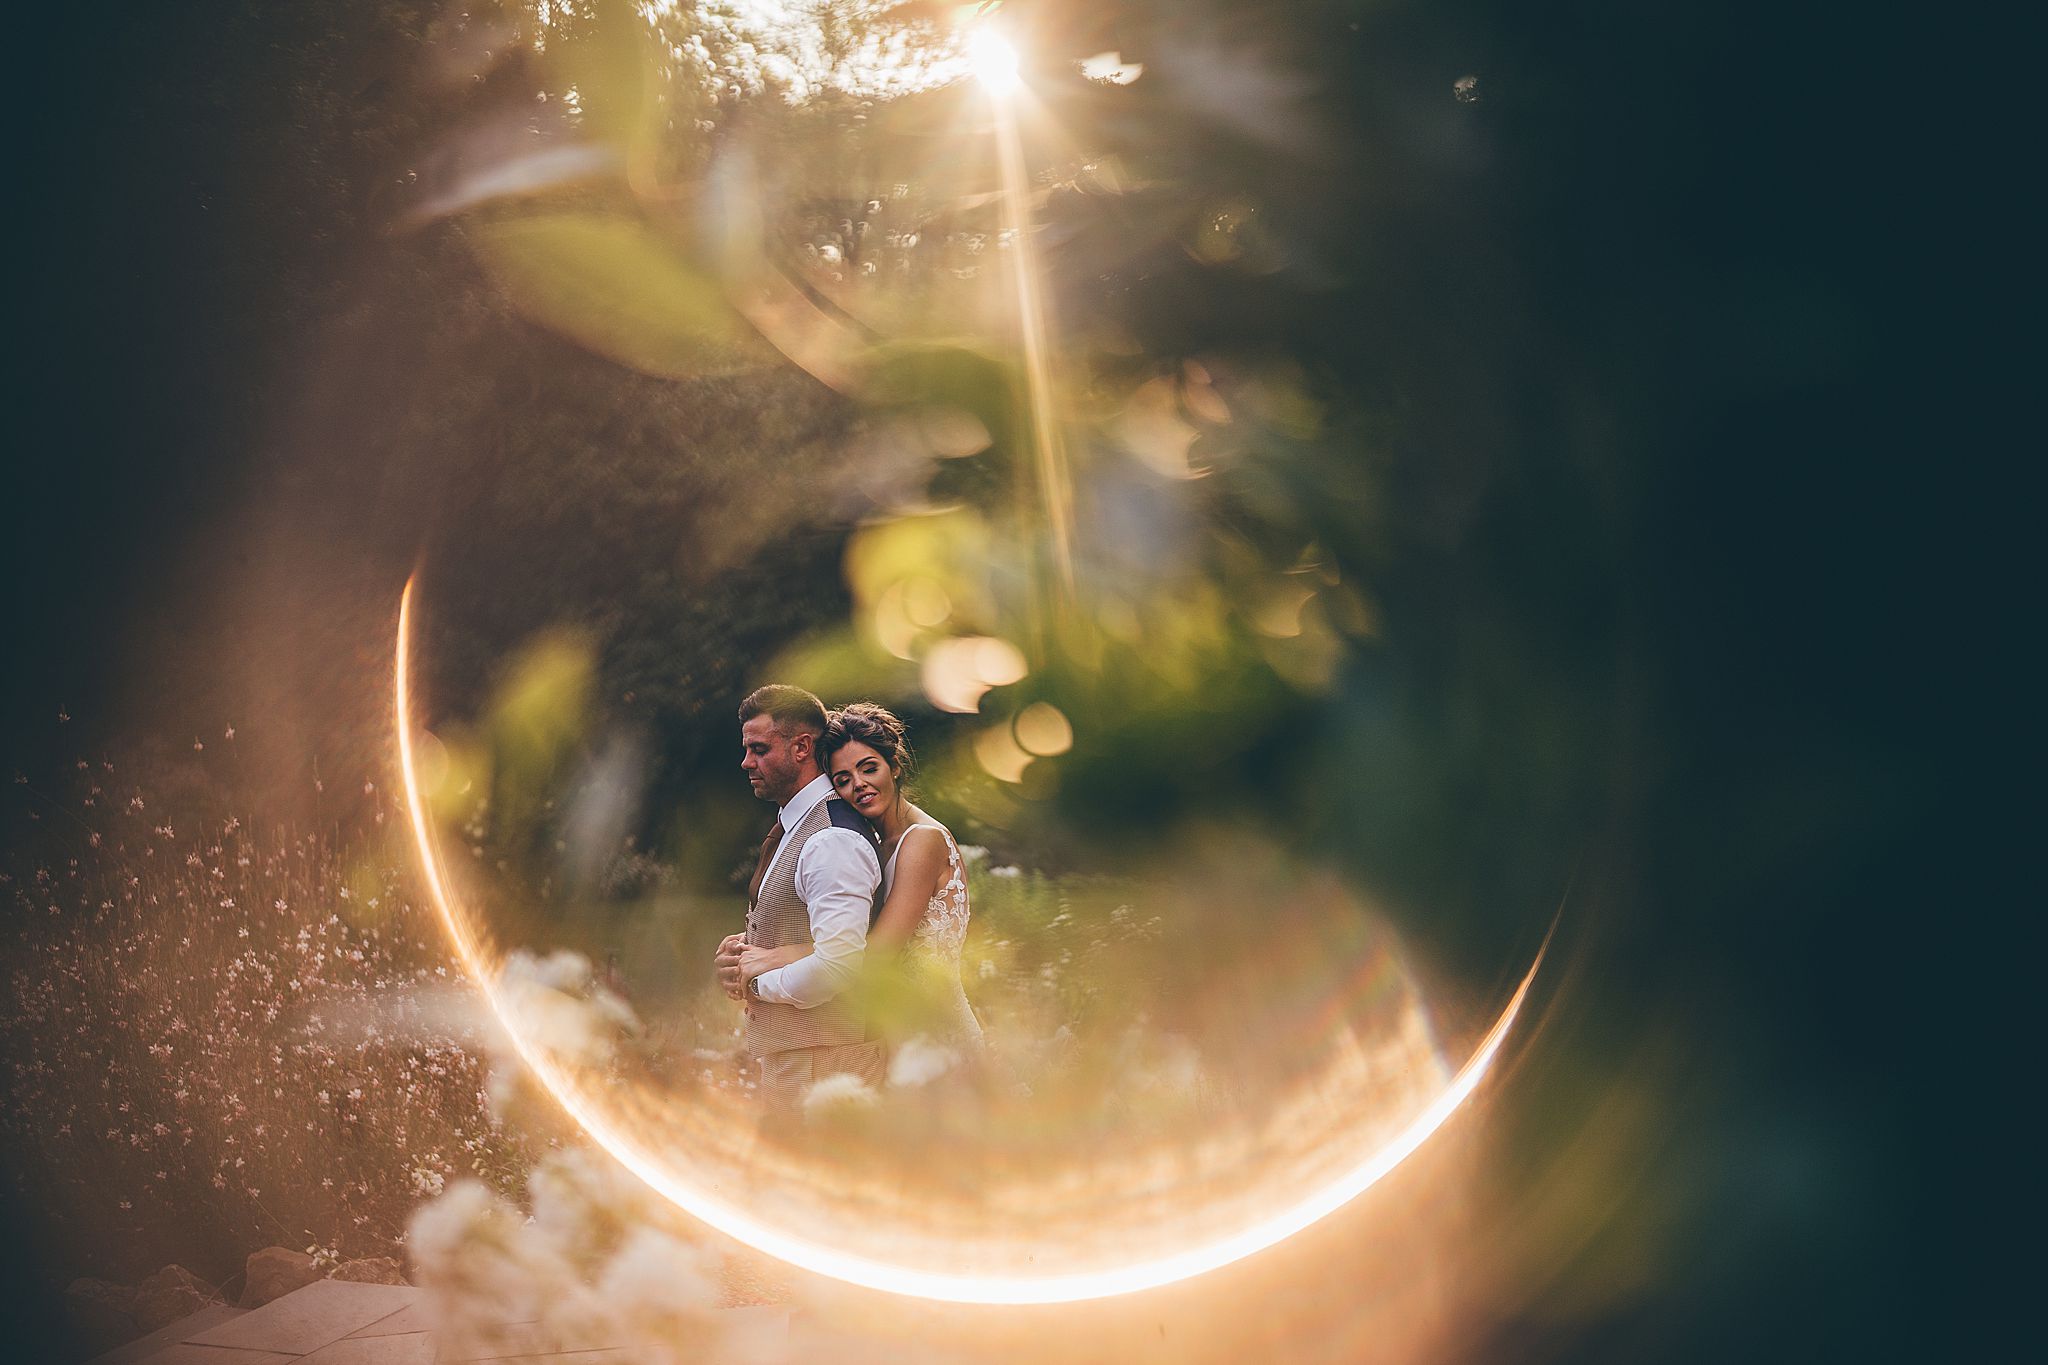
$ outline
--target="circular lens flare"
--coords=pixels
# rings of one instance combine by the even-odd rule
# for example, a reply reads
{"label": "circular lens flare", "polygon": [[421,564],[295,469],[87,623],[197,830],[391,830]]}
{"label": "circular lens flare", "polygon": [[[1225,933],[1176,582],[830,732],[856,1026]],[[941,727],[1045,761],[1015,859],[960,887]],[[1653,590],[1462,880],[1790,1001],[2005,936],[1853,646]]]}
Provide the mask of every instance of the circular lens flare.
{"label": "circular lens flare", "polygon": [[1036,1273],[974,1273],[899,1262],[798,1235],[725,1198],[680,1168],[674,1152],[658,1147],[632,1125],[618,1120],[606,1093],[535,1040],[508,994],[480,926],[462,905],[441,860],[418,777],[422,760],[412,723],[411,644],[414,581],[409,580],[401,596],[394,664],[395,733],[409,816],[430,897],[466,972],[474,980],[517,1054],[546,1092],[597,1144],[659,1194],[701,1221],[751,1247],[813,1273],[875,1290],[938,1301],[1011,1305],[1089,1300],[1153,1288],[1219,1268],[1284,1241],[1356,1198],[1423,1146],[1469,1099],[1496,1060],[1526,1001],[1545,954],[1541,948],[1501,1013],[1462,1067],[1410,1121],[1377,1147],[1364,1152],[1309,1193],[1285,1203],[1278,1211],[1169,1254],[1138,1257],[1111,1268],[1063,1269],[1052,1251],[1034,1258],[1048,1268]]}

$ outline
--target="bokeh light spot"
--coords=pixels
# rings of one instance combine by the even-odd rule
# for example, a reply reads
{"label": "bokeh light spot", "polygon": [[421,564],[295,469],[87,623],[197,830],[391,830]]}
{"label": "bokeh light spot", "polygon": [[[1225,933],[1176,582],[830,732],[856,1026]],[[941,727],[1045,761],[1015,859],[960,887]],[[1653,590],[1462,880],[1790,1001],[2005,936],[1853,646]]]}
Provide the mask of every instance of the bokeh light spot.
{"label": "bokeh light spot", "polygon": [[1037,702],[1025,708],[1017,717],[1012,728],[1021,747],[1032,755],[1050,757],[1065,753],[1073,746],[1073,732],[1071,723],[1063,712],[1049,703]]}
{"label": "bokeh light spot", "polygon": [[927,695],[936,707],[958,713],[977,712],[982,696],[992,687],[1009,685],[1022,679],[1029,669],[1020,651],[1009,642],[991,637],[968,637],[941,641],[932,646],[923,659],[921,681]]}
{"label": "bokeh light spot", "polygon": [[1033,757],[1021,747],[1008,726],[998,726],[982,732],[975,740],[974,751],[977,759],[985,771],[1002,782],[1014,784],[1021,782],[1025,771],[1033,763]]}

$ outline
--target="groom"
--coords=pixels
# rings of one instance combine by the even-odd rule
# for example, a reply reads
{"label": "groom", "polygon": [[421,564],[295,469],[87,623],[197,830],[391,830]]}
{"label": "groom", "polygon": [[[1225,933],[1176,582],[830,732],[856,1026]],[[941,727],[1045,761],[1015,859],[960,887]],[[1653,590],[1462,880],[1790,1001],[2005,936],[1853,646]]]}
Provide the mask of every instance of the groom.
{"label": "groom", "polygon": [[[793,1114],[810,1084],[831,1074],[850,1073],[872,1083],[882,1076],[879,1045],[867,1041],[864,1014],[849,994],[859,975],[881,871],[874,836],[866,821],[836,796],[818,761],[817,744],[827,724],[820,699],[800,688],[772,683],[751,693],[740,706],[742,763],[755,795],[778,806],[778,819],[764,840],[750,885],[747,932],[722,941],[714,965],[727,994],[743,994],[746,1004],[745,1046],[770,1112]],[[770,948],[800,943],[813,945],[812,955],[741,984],[738,953],[746,946]]]}

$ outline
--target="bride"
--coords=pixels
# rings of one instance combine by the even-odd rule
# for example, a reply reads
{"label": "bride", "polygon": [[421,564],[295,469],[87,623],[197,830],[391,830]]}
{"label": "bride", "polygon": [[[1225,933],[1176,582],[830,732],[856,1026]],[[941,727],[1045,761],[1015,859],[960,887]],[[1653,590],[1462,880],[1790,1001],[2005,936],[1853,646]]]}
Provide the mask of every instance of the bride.
{"label": "bride", "polygon": [[[958,845],[945,827],[907,799],[902,777],[912,760],[904,726],[890,711],[874,703],[856,702],[830,714],[817,748],[835,791],[868,821],[879,837],[882,863],[881,908],[866,938],[872,961],[898,953],[912,983],[931,997],[919,1020],[922,1032],[939,1044],[963,1051],[978,1051],[983,1035],[961,985],[960,960],[969,920],[968,891]],[[812,951],[806,943],[771,949],[746,948],[739,959],[742,982],[795,961]]]}

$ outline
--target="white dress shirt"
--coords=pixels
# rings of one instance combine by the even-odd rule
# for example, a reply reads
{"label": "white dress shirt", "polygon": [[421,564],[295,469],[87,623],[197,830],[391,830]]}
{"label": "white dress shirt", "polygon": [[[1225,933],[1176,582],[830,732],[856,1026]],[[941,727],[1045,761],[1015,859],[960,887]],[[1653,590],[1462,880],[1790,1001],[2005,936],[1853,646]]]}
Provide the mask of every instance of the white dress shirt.
{"label": "white dress shirt", "polygon": [[[796,887],[808,913],[814,948],[810,956],[755,978],[754,989],[760,999],[808,1009],[822,1004],[849,988],[857,978],[864,955],[867,932],[882,873],[873,843],[854,831],[829,824],[801,845],[795,872]],[[833,793],[829,777],[821,775],[802,787],[779,811],[779,820],[785,832],[770,863],[771,870],[787,853],[792,832],[814,807]]]}

